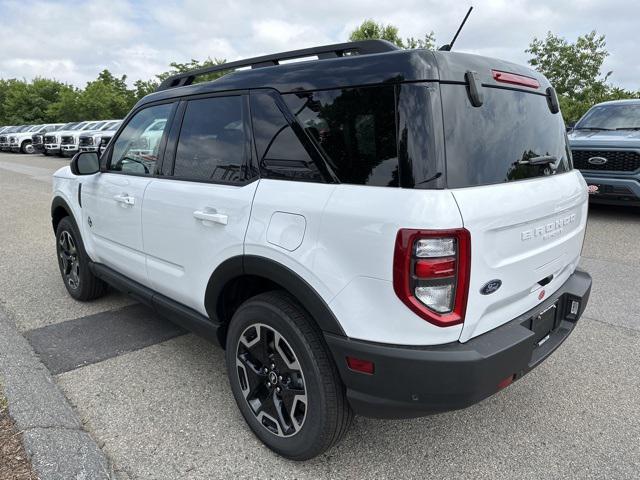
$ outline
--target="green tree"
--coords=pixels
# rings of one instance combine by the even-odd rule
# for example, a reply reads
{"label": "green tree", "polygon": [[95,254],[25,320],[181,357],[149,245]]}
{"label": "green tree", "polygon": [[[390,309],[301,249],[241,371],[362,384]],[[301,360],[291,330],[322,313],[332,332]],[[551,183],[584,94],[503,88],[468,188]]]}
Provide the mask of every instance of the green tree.
{"label": "green tree", "polygon": [[381,39],[386,40],[396,45],[400,48],[411,49],[419,48],[430,49],[435,49],[435,37],[433,32],[425,34],[424,39],[418,39],[410,37],[403,40],[400,36],[398,28],[391,24],[386,25],[382,23],[378,23],[372,19],[368,19],[363,21],[361,25],[352,31],[349,37],[349,41],[356,41],[374,39]]}
{"label": "green tree", "polygon": [[569,122],[576,122],[593,104],[612,99],[629,98],[636,95],[621,88],[615,88],[607,83],[612,71],[602,75],[601,70],[604,61],[609,54],[606,48],[605,35],[598,35],[595,30],[583,36],[579,36],[574,44],[548,31],[544,39],[534,38],[526,52],[530,54],[529,64],[548,78],[557,91],[565,120]]}
{"label": "green tree", "polygon": [[80,90],[70,85],[64,85],[60,91],[57,100],[49,105],[47,109],[47,115],[50,121],[63,123],[67,122],[85,120],[82,117],[81,109]]}
{"label": "green tree", "polygon": [[135,103],[136,99],[135,92],[128,89],[126,82],[126,75],[119,77],[114,76],[112,73],[105,69],[99,74],[97,79],[87,83],[86,87],[80,94],[80,113],[83,118],[95,120],[122,118],[127,114]]}

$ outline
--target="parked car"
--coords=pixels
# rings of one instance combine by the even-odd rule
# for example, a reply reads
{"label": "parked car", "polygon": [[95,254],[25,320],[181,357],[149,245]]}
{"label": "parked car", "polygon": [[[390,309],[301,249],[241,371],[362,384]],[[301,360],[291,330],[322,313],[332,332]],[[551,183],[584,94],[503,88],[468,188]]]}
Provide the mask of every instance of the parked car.
{"label": "parked car", "polygon": [[0,136],[0,150],[5,151],[11,151],[12,135],[13,135],[27,131],[35,127],[32,125],[23,125],[21,126],[17,126],[9,129]]}
{"label": "parked car", "polygon": [[30,139],[31,134],[36,131],[42,127],[42,125],[32,125],[30,128],[17,133],[11,134],[9,137],[9,150],[17,154],[20,150],[20,143],[23,139],[28,138]]}
{"label": "parked car", "polygon": [[44,142],[44,138],[46,134],[54,132],[73,124],[67,124],[58,123],[46,125],[37,132],[31,135],[31,145],[33,152],[40,153],[45,153]]}
{"label": "parked car", "polygon": [[43,125],[35,126],[27,131],[15,134],[11,136],[10,147],[11,151],[17,153],[23,153],[30,154],[35,152],[35,149],[33,145],[33,137],[36,135],[40,135],[60,124],[45,124]]}
{"label": "parked car", "polygon": [[60,140],[61,156],[71,156],[79,151],[79,135],[83,132],[89,132],[98,130],[104,126],[108,121],[94,121],[79,129],[65,133],[60,136]]}
{"label": "parked car", "polygon": [[[343,436],[354,414],[383,417],[408,417],[467,407],[506,387],[546,359],[571,334],[588,301],[592,278],[578,267],[587,219],[587,187],[581,174],[572,167],[557,96],[544,76],[525,67],[499,60],[455,52],[399,49],[386,41],[365,41],[313,48],[230,63],[170,77],[153,93],[137,103],[100,158],[94,152],[82,152],[54,175],[52,221],[61,276],[70,295],[79,301],[98,298],[109,283],[225,348],[230,389],[247,424],[268,447],[288,458],[300,460],[319,455]],[[198,75],[226,71],[215,81],[191,84]],[[161,135],[150,135],[150,127],[164,121]],[[279,62],[314,55],[320,59],[301,62]]]}
{"label": "parked car", "polygon": [[640,99],[632,99],[606,102],[595,105],[585,113],[568,135],[575,167],[580,169],[590,187],[590,198],[592,202],[623,205],[640,205]]}
{"label": "parked car", "polygon": [[66,126],[55,132],[45,135],[44,139],[45,145],[45,155],[56,154],[62,154],[62,137],[65,137],[65,142],[72,142],[68,137],[80,131],[93,127],[98,122],[84,121],[82,122],[74,122],[72,126],[67,129]]}
{"label": "parked car", "polygon": [[98,130],[86,132],[82,132],[79,136],[78,146],[80,151],[85,151],[98,152],[100,148],[103,138],[108,140],[114,135],[122,122],[121,120],[112,120],[114,121],[109,121]]}

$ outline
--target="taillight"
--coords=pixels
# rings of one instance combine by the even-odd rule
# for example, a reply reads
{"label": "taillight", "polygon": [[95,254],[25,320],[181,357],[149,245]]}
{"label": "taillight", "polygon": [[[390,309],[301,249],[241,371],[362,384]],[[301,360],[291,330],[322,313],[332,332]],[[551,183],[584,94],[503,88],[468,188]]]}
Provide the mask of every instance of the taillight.
{"label": "taillight", "polygon": [[441,327],[456,325],[464,321],[468,295],[470,272],[470,234],[466,229],[444,230],[433,231],[427,230],[401,229],[397,235],[395,247],[393,280],[395,293],[410,309],[427,321]]}

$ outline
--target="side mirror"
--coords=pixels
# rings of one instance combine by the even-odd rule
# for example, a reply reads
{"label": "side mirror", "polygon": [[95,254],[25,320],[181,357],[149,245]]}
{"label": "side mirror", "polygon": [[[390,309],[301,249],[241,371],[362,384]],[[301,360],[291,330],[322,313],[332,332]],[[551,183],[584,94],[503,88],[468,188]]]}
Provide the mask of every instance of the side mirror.
{"label": "side mirror", "polygon": [[91,175],[99,172],[100,168],[98,155],[94,152],[78,152],[72,159],[70,164],[71,172],[75,175]]}

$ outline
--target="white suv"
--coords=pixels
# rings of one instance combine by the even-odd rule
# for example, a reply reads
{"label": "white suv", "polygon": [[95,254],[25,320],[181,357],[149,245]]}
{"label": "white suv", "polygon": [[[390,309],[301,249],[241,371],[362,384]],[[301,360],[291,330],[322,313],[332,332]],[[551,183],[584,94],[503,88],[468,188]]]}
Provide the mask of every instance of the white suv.
{"label": "white suv", "polygon": [[[60,270],[69,294],[80,301],[102,296],[107,283],[133,295],[168,318],[225,347],[229,381],[239,408],[254,433],[271,449],[291,459],[306,459],[322,453],[342,437],[354,413],[379,417],[410,417],[470,406],[509,385],[548,357],[572,332],[588,301],[591,277],[578,268],[587,217],[587,185],[573,168],[555,92],[543,76],[526,68],[498,60],[458,53],[398,49],[384,41],[363,41],[315,48],[241,61],[173,77],[136,105],[103,153],[80,153],[54,177],[52,213]],[[228,73],[215,81],[191,85],[196,77],[222,70]],[[317,55],[317,61],[280,64],[282,60]]]}

